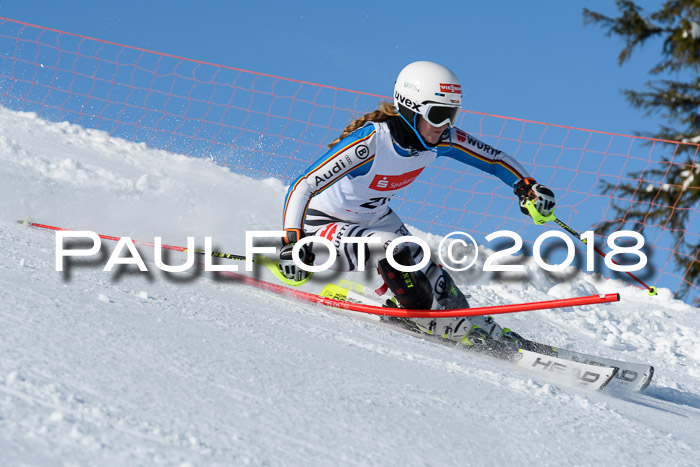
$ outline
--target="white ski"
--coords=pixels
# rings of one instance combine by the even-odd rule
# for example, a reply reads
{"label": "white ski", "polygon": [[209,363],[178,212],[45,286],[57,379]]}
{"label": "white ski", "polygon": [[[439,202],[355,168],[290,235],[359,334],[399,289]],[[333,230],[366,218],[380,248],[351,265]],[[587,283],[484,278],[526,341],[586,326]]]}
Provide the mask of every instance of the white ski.
{"label": "white ski", "polygon": [[[502,359],[515,360],[518,366],[531,372],[541,374],[550,380],[595,390],[600,389],[606,386],[641,392],[649,385],[655,369],[649,365],[621,361],[596,356],[529,341],[535,350],[517,349],[513,348],[513,352],[500,350],[491,354]],[[368,297],[369,293],[359,284],[342,280],[341,285],[329,284],[320,295],[340,300],[377,306],[383,306],[378,297]]]}
{"label": "white ski", "polygon": [[527,371],[543,375],[554,382],[581,387],[592,390],[598,390],[604,387],[611,381],[618,371],[617,367],[600,366],[577,362],[526,350],[520,349],[516,364]]}
{"label": "white ski", "polygon": [[[552,355],[563,359],[604,367],[608,366],[617,367],[619,370],[616,374],[614,379],[610,382],[609,388],[617,388],[635,391],[642,391],[648,387],[654,374],[654,367],[650,365],[623,361],[587,354],[566,349],[552,347]],[[539,346],[544,347],[542,344],[536,344]]]}

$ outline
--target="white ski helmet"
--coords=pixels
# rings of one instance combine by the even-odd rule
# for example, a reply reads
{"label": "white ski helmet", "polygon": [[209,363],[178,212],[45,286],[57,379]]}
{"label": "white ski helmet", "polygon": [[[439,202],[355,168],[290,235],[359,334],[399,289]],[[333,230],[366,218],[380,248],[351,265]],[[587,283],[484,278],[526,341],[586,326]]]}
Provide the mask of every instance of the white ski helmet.
{"label": "white ski helmet", "polygon": [[417,115],[421,115],[429,124],[435,127],[439,127],[449,122],[451,126],[455,125],[461,104],[462,96],[460,83],[456,75],[449,69],[436,63],[427,61],[418,61],[409,64],[401,70],[396,80],[394,90],[394,106],[399,113],[417,133]]}

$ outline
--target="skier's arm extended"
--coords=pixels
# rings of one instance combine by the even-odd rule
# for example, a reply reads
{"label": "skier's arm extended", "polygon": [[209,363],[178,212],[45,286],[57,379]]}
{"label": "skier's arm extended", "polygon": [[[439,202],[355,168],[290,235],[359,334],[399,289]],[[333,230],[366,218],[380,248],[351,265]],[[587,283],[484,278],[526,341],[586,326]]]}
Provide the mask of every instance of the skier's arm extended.
{"label": "skier's arm extended", "polygon": [[439,144],[439,155],[449,157],[496,176],[506,184],[514,189],[514,193],[518,196],[521,211],[527,215],[534,215],[526,207],[525,203],[530,200],[539,214],[545,217],[550,215],[555,205],[554,193],[546,187],[536,182],[520,164],[514,158],[499,150],[479,140],[457,128],[451,128],[449,137]]}
{"label": "skier's arm extended", "polygon": [[449,157],[479,169],[495,176],[511,187],[521,179],[530,178],[529,174],[525,168],[512,157],[457,128],[451,128],[450,139],[443,140],[439,145],[438,155]]}

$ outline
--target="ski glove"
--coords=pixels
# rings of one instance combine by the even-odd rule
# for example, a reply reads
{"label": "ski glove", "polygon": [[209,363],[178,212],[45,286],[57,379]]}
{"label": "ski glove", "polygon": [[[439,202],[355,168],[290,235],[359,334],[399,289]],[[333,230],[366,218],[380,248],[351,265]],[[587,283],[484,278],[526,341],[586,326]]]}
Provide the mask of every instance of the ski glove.
{"label": "ski glove", "polygon": [[[279,258],[278,267],[282,274],[288,279],[299,282],[306,278],[310,273],[298,267],[295,263],[292,256],[292,250],[296,243],[288,243],[281,248]],[[313,264],[314,255],[312,254],[308,244],[305,244],[299,248],[299,258],[302,263],[309,265]]]}
{"label": "ski glove", "polygon": [[548,188],[543,185],[539,184],[532,178],[524,178],[514,184],[514,193],[518,196],[521,211],[526,215],[530,215],[525,205],[527,201],[531,201],[537,210],[542,216],[546,217],[552,214],[555,204],[555,197],[553,192]]}

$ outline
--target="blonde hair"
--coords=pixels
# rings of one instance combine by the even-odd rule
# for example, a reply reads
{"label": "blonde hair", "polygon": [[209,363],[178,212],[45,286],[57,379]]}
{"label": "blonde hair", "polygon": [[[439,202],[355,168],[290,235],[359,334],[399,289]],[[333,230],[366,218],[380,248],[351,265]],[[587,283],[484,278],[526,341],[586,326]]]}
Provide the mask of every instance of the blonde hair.
{"label": "blonde hair", "polygon": [[383,122],[394,116],[398,116],[398,113],[391,103],[387,102],[382,102],[378,108],[372,112],[366,114],[353,120],[334,141],[327,146],[331,148],[337,144],[341,140],[346,137],[354,131],[362,127],[368,122]]}

